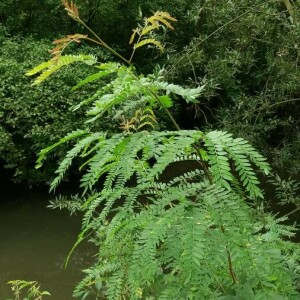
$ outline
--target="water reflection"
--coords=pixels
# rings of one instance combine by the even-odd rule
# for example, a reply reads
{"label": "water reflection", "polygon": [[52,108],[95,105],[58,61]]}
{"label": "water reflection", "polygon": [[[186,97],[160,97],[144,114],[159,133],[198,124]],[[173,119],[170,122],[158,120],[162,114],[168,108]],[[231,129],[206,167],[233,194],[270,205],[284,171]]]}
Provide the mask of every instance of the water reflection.
{"label": "water reflection", "polygon": [[45,207],[48,205],[47,195],[32,194],[25,196],[18,196],[10,199],[1,195],[0,208],[0,299],[5,299],[11,296],[10,289],[6,284],[7,281],[16,279],[33,280],[40,282],[43,290],[48,290],[53,295],[48,299],[63,300],[72,299],[72,292],[75,284],[81,279],[82,275],[80,270],[86,268],[92,259],[92,249],[90,245],[86,244],[81,245],[75,252],[66,270],[64,268],[64,260],[73,244],[77,235],[80,231],[80,217],[70,217],[67,212],[55,210],[51,210]]}

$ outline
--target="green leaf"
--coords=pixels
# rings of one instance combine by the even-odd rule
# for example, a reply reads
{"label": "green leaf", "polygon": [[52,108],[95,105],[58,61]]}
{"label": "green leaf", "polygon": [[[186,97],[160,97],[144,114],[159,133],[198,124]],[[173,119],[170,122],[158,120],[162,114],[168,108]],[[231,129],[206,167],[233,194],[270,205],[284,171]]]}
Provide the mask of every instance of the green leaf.
{"label": "green leaf", "polygon": [[140,47],[151,44],[157,46],[161,52],[164,52],[164,48],[162,44],[158,41],[154,39],[148,38],[150,39],[145,39],[136,44],[134,44],[134,49],[140,48]]}
{"label": "green leaf", "polygon": [[166,95],[162,95],[164,96],[159,96],[159,99],[162,104],[166,107],[168,108],[172,107],[173,103],[172,99],[168,96]]}

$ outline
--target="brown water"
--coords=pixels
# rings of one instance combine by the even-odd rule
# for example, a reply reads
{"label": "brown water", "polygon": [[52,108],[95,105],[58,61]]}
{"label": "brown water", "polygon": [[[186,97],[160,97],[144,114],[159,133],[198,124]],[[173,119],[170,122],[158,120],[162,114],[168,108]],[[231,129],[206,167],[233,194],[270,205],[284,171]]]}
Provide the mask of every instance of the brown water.
{"label": "brown water", "polygon": [[45,207],[48,205],[47,192],[43,195],[35,194],[26,195],[11,199],[1,195],[0,204],[0,300],[12,298],[10,288],[5,282],[18,279],[31,280],[37,280],[41,285],[42,289],[50,292],[52,296],[46,298],[58,300],[67,300],[72,299],[72,292],[76,283],[82,278],[82,274],[81,270],[87,267],[92,258],[92,247],[86,243],[80,246],[75,252],[71,259],[67,269],[64,268],[64,261],[68,253],[75,241],[77,235],[80,231],[80,216],[70,217],[68,213],[57,210],[51,210]]}

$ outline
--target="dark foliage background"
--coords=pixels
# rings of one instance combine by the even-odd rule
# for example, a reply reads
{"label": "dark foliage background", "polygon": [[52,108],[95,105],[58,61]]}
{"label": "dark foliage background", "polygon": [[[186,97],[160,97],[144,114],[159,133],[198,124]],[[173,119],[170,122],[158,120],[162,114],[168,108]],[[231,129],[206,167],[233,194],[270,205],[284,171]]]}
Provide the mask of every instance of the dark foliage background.
{"label": "dark foliage background", "polygon": [[[106,41],[127,57],[130,52],[128,39],[138,20],[156,10],[165,10],[178,19],[176,30],[163,36],[167,51],[160,57],[155,49],[143,49],[137,54],[135,63],[139,70],[150,73],[155,66],[149,57],[156,56],[155,62],[166,69],[168,79],[180,84],[194,86],[201,83],[206,83],[206,89],[199,106],[187,105],[180,98],[173,112],[183,128],[221,128],[248,139],[261,151],[265,154],[277,169],[297,176],[299,168],[299,151],[300,147],[299,132],[300,109],[299,70],[299,2],[291,1],[293,9],[288,11],[283,1],[272,0],[263,2],[255,0],[227,1],[187,0],[165,1],[135,1],[121,0],[89,1],[77,0],[76,2],[86,23],[91,27]],[[38,151],[76,127],[84,112],[71,113],[72,107],[89,92],[92,86],[76,93],[70,92],[71,87],[82,77],[92,71],[83,66],[79,68],[69,68],[61,72],[41,86],[31,88],[29,79],[23,75],[30,68],[47,58],[47,49],[51,48],[51,40],[68,34],[86,31],[68,17],[64,11],[59,0],[31,1],[3,0],[0,4],[0,100],[0,160],[5,167],[14,170],[16,180],[36,182],[49,180],[49,174],[53,171],[50,163],[44,174],[38,173],[33,168]],[[101,60],[106,59],[106,55],[98,49],[79,46],[78,52],[95,53]],[[109,126],[108,120],[103,120],[103,126]]]}

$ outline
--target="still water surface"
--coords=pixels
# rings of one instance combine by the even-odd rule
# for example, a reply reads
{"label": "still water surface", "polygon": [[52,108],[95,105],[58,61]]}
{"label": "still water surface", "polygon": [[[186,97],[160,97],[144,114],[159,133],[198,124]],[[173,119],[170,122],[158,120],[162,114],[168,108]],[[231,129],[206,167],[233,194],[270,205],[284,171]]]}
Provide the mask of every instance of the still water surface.
{"label": "still water surface", "polygon": [[[11,193],[5,195],[1,194],[1,186],[0,188],[0,300],[6,299],[11,296],[10,289],[6,282],[10,280],[21,279],[39,281],[43,290],[48,290],[52,295],[48,300],[71,300],[74,287],[79,280],[83,277],[81,270],[86,268],[91,264],[95,251],[90,244],[81,244],[75,251],[68,265],[67,269],[64,269],[64,261],[74,243],[79,232],[80,232],[81,220],[79,216],[69,216],[68,212],[53,210],[46,208],[49,202],[49,197],[46,191],[37,193],[12,195]],[[187,169],[192,169],[192,166],[185,164],[184,166],[178,164],[176,169],[172,168],[166,174],[164,180],[170,179],[168,173],[173,175],[170,177],[176,176]],[[280,211],[282,215],[295,208],[284,211],[272,200],[272,207],[276,212]],[[291,221],[297,221],[300,217],[300,212],[291,216]],[[295,242],[300,242],[300,234],[295,238]],[[274,197],[269,195],[268,198],[272,199]]]}
{"label": "still water surface", "polygon": [[33,193],[11,197],[0,195],[0,299],[2,300],[12,296],[10,292],[10,288],[5,282],[16,279],[35,280],[41,284],[42,289],[51,292],[52,297],[46,298],[58,300],[67,300],[72,299],[72,292],[76,283],[81,279],[83,274],[80,270],[86,268],[91,261],[93,251],[90,245],[86,244],[80,245],[72,257],[67,269],[64,268],[64,260],[75,241],[77,236],[80,231],[80,219],[78,216],[70,217],[68,213],[57,210],[51,210],[47,208],[49,198],[46,193],[42,194]]}

